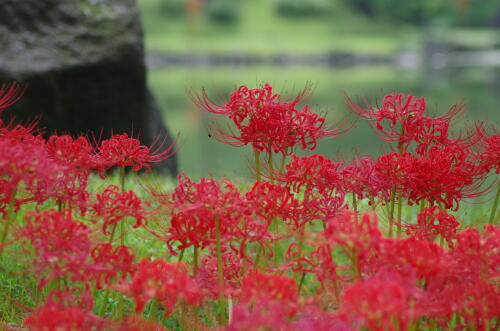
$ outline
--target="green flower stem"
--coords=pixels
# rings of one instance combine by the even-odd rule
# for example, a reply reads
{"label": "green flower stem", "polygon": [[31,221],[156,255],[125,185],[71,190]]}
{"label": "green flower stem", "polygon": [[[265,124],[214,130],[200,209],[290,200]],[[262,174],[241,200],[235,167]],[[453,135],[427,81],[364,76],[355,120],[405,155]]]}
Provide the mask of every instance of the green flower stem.
{"label": "green flower stem", "polygon": [[268,156],[268,164],[270,176],[270,180],[271,184],[274,184],[274,168],[273,155],[272,151],[271,151]]}
{"label": "green flower stem", "polygon": [[274,262],[275,266],[278,266],[279,261],[278,260],[279,244],[277,237],[279,233],[279,220],[278,218],[274,218],[273,223],[273,230],[276,237],[274,243]]}
{"label": "green flower stem", "polygon": [[[102,305],[100,310],[99,311],[99,315],[104,316],[105,311],[106,311],[108,299],[109,299],[110,292],[109,290],[105,290],[104,299],[102,302]],[[118,224],[119,223],[115,223],[112,230],[110,238],[108,243],[111,245],[112,245],[116,231]]]}
{"label": "green flower stem", "polygon": [[425,207],[426,201],[427,200],[422,200],[420,203],[420,209],[419,213],[422,213]]}
{"label": "green flower stem", "polygon": [[182,262],[185,250],[186,249],[182,249],[178,257],[178,263]]}
{"label": "green flower stem", "polygon": [[[268,164],[270,176],[270,183],[274,185],[274,170],[273,153],[271,147],[271,145],[269,145],[270,153],[269,151],[268,158]],[[279,243],[276,239],[274,242],[274,261],[275,265],[278,265],[278,261]],[[272,220],[274,234],[277,238],[279,232],[279,228],[278,219],[276,218]]]}
{"label": "green flower stem", "polygon": [[391,193],[390,207],[389,214],[389,237],[392,237],[394,221],[395,202],[396,198],[396,187],[394,187]]}
{"label": "green flower stem", "polygon": [[401,235],[402,225],[401,227],[402,217],[402,208],[403,200],[402,193],[401,190],[398,194],[398,206],[397,225],[397,236],[399,239]]}
{"label": "green flower stem", "polygon": [[193,259],[193,271],[194,275],[197,275],[198,271],[198,266],[199,254],[199,250],[197,246],[194,246]]}
{"label": "green flower stem", "polygon": [[352,195],[353,205],[353,209],[356,215],[358,214],[357,200],[356,195],[353,191]]}
{"label": "green flower stem", "polygon": [[261,172],[260,157],[260,152],[256,149],[254,149],[254,154],[256,170],[256,181],[260,181],[261,179]]}
{"label": "green flower stem", "polygon": [[285,166],[286,160],[286,155],[283,155],[281,159],[281,161],[279,173],[282,174],[283,174]]}
{"label": "green flower stem", "polygon": [[158,305],[159,305],[157,301],[153,299],[151,303],[150,308],[148,315],[148,318],[153,321],[156,321],[156,317],[158,312]]}
{"label": "green flower stem", "polygon": [[[125,177],[126,175],[125,168],[126,167],[122,166],[120,168],[120,176],[119,174],[120,181],[120,185],[121,193],[124,193],[125,191]],[[120,239],[120,243],[123,247],[125,244],[125,225],[123,221],[121,222],[120,223],[120,231],[121,235]]]}
{"label": "green flower stem", "polygon": [[112,230],[110,238],[108,243],[111,245],[112,245],[116,231],[116,229],[118,225],[118,223],[115,223]]}
{"label": "green flower stem", "polygon": [[491,212],[489,219],[489,224],[494,224],[498,223],[498,218],[495,219],[495,218],[497,211],[498,205],[500,198],[500,180],[497,185],[498,186],[494,202],[492,207]]}
{"label": "green flower stem", "polygon": [[[298,231],[300,231],[297,240],[298,238],[299,244],[299,257],[302,257],[304,248],[304,235],[306,224],[304,224],[304,228]],[[304,272],[302,272],[300,280],[299,279],[298,295],[300,295],[301,289],[305,279],[306,273]]]}
{"label": "green flower stem", "polygon": [[377,205],[376,205],[374,196],[370,196],[371,208],[373,213],[376,213],[376,209]]}
{"label": "green flower stem", "polygon": [[10,199],[7,212],[4,226],[3,231],[1,236],[0,247],[0,260],[2,260],[3,252],[4,248],[7,238],[9,230],[10,227],[15,218],[14,210],[15,204],[15,199],[17,192],[17,187],[13,190],[12,194],[11,199]]}
{"label": "green flower stem", "polygon": [[126,171],[125,166],[120,166],[119,169],[119,175],[120,187],[121,193],[125,192],[125,183]]}
{"label": "green flower stem", "polygon": [[219,217],[216,216],[215,220],[216,232],[216,243],[217,265],[218,284],[219,288],[219,324],[222,325],[224,324],[224,305],[225,301],[224,294],[224,289],[223,266],[221,244],[220,221]]}
{"label": "green flower stem", "polygon": [[298,293],[297,295],[300,296],[301,290],[303,286],[305,279],[306,273],[304,272],[302,272],[301,278],[299,282]]}
{"label": "green flower stem", "polygon": [[258,248],[257,253],[254,264],[254,270],[258,270],[257,269],[259,265],[262,252],[262,248],[259,244]]}

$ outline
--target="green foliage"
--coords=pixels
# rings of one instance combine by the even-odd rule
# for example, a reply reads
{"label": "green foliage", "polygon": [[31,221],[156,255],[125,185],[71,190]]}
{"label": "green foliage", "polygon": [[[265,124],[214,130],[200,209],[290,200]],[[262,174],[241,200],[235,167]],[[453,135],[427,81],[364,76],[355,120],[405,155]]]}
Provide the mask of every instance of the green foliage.
{"label": "green foliage", "polygon": [[428,20],[440,17],[450,10],[450,5],[449,0],[432,0],[410,1],[388,0],[356,0],[352,1],[348,0],[343,0],[357,10],[374,17],[383,17],[395,21],[401,21],[419,24],[426,23]]}
{"label": "green foliage", "polygon": [[360,12],[372,17],[380,17],[388,19],[395,22],[402,21],[415,24],[431,23],[435,21],[440,21],[444,19],[452,24],[462,26],[487,26],[493,17],[500,13],[500,3],[496,0],[484,0],[461,2],[454,0],[426,0],[412,1],[390,0],[342,0],[350,7]]}
{"label": "green foliage", "polygon": [[497,0],[482,0],[480,1],[471,1],[470,5],[462,11],[457,12],[457,23],[461,25],[468,26],[483,26],[488,25],[495,16],[496,15],[500,15],[500,2]]}
{"label": "green foliage", "polygon": [[232,0],[210,0],[207,5],[207,12],[210,19],[216,23],[227,24],[233,23],[237,21],[239,17],[240,1]]}
{"label": "green foliage", "polygon": [[162,12],[165,16],[174,17],[179,17],[184,16],[185,12],[185,1],[183,0],[162,0],[160,4],[160,8]]}
{"label": "green foliage", "polygon": [[276,9],[279,14],[286,17],[296,18],[307,17],[316,17],[325,15],[329,13],[330,9],[330,2],[327,0],[276,0]]}

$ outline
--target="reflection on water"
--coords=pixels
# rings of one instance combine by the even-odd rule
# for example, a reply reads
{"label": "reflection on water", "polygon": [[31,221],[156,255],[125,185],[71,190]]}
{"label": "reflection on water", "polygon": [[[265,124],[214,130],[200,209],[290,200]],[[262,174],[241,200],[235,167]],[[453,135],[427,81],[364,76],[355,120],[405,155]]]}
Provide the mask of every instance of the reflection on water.
{"label": "reflection on water", "polygon": [[[463,127],[464,123],[479,120],[498,125],[500,118],[500,69],[467,69],[443,71],[434,75],[425,77],[420,70],[404,71],[387,67],[363,67],[341,68],[311,67],[251,67],[211,67],[154,69],[149,72],[150,84],[165,114],[165,120],[172,133],[180,132],[182,145],[178,154],[180,171],[184,172],[191,176],[224,176],[237,177],[249,175],[248,165],[251,156],[249,148],[236,148],[222,144],[209,137],[207,128],[214,119],[194,106],[187,93],[189,89],[199,90],[204,86],[210,95],[223,102],[234,89],[243,84],[254,87],[264,82],[270,82],[277,91],[287,95],[300,90],[308,82],[312,83],[315,87],[313,96],[305,102],[318,112],[327,113],[328,119],[334,120],[352,115],[345,109],[343,98],[345,93],[355,100],[362,102],[364,98],[374,103],[386,94],[395,92],[412,94],[418,96],[425,96],[431,112],[438,114],[445,111],[456,102],[465,101],[467,112],[456,127]],[[322,141],[315,152],[324,154],[331,158],[350,157],[356,152],[362,155],[376,155],[388,147],[378,139],[366,123],[360,122],[351,132],[334,141]]]}

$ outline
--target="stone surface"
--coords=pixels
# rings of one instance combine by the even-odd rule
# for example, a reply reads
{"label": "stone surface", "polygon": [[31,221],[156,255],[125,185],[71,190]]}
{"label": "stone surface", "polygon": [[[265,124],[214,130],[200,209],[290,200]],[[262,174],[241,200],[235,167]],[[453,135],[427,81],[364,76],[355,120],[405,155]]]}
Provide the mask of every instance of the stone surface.
{"label": "stone surface", "polygon": [[[52,132],[77,134],[84,133],[106,138],[112,133],[130,132],[148,146],[156,138],[168,134],[158,106],[147,87],[144,61],[143,34],[137,5],[134,0],[0,0],[0,82],[18,81],[27,87],[25,95],[21,101],[8,111],[20,121],[41,117],[40,124],[48,133]],[[176,173],[175,158],[170,158],[165,165],[172,174]]]}

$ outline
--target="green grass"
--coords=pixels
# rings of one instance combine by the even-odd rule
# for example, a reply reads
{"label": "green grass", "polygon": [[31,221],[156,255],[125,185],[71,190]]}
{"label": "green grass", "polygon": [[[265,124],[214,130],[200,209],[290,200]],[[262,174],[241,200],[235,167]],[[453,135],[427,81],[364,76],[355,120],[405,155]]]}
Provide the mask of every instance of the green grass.
{"label": "green grass", "polygon": [[140,0],[139,2],[146,34],[145,40],[147,49],[157,51],[173,53],[225,53],[229,52],[251,54],[307,54],[324,53],[330,51],[340,51],[379,54],[392,54],[405,44],[414,45],[419,35],[413,26],[400,26],[396,29],[385,21],[373,21],[346,8],[338,2],[333,2],[331,14],[316,18],[304,19],[292,19],[279,16],[276,12],[272,1],[264,0],[242,0],[239,20],[232,25],[216,24],[203,15],[191,21],[182,16],[173,17],[162,14],[161,0]]}

